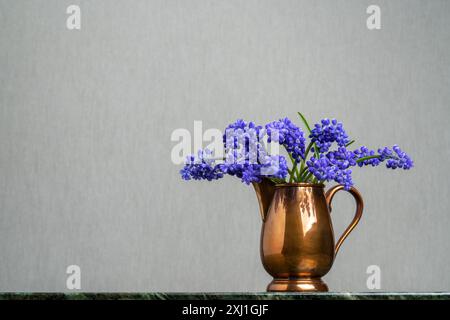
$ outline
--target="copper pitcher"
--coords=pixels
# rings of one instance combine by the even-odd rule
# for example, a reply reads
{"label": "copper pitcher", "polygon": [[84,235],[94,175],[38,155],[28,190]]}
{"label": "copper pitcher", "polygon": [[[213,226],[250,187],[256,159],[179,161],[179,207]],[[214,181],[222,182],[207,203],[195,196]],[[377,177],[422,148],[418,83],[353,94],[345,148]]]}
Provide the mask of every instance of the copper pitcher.
{"label": "copper pitcher", "polygon": [[359,192],[354,187],[348,191],[356,199],[356,212],[352,221],[335,245],[334,234],[331,219],[331,203],[335,193],[345,188],[340,184],[331,188],[325,193],[323,184],[299,183],[293,183],[276,185],[265,178],[261,183],[254,184],[260,207],[261,216],[263,221],[261,236],[261,257],[264,268],[275,279],[267,286],[267,291],[328,291],[328,287],[321,279],[331,268],[337,253],[344,240],[355,227],[361,218],[363,209],[363,201]]}

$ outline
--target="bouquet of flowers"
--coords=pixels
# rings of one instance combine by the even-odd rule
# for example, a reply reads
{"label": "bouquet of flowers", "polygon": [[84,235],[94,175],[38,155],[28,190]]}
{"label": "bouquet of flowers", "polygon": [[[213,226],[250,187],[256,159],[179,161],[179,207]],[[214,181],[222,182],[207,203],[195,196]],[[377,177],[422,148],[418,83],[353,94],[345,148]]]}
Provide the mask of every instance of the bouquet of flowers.
{"label": "bouquet of flowers", "polygon": [[[187,157],[184,168],[179,172],[184,180],[217,180],[227,175],[236,176],[243,182],[247,184],[260,182],[264,179],[269,179],[277,184],[288,183],[321,183],[333,181],[343,185],[347,191],[353,186],[351,167],[377,166],[384,162],[387,168],[394,169],[400,168],[407,170],[413,167],[413,160],[395,144],[392,148],[386,147],[380,148],[375,151],[364,146],[352,150],[351,145],[356,141],[350,139],[343,127],[342,123],[334,119],[323,119],[311,128],[303,115],[298,113],[307,131],[307,136],[303,130],[287,118],[268,123],[264,127],[242,120],[238,120],[227,127],[223,136],[223,157],[214,157],[211,149],[199,150],[197,156],[192,155]],[[291,164],[289,166],[285,155],[269,153],[267,147],[275,143],[284,148]]]}

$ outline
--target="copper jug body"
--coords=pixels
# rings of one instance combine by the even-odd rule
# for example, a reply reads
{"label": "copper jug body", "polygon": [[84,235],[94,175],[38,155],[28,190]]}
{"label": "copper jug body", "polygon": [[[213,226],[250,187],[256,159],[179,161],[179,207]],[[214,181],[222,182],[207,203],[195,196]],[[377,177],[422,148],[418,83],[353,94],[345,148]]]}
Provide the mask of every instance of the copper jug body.
{"label": "copper jug body", "polygon": [[348,191],[354,196],[357,206],[355,216],[336,244],[331,219],[331,201],[336,192],[343,190],[343,186],[339,185],[332,188],[325,193],[323,184],[298,183],[290,184],[273,185],[270,181],[264,180],[263,182],[254,185],[259,201],[263,223],[261,234],[261,257],[264,268],[274,279],[267,287],[267,291],[328,291],[328,287],[321,279],[331,268],[341,244],[360,220],[363,209],[363,199],[355,187]]}

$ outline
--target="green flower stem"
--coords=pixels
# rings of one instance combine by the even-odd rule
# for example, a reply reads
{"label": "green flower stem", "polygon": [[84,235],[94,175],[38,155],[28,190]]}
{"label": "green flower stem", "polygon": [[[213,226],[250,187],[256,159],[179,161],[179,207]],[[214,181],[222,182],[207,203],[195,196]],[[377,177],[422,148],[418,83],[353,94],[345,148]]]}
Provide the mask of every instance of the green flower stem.
{"label": "green flower stem", "polygon": [[297,162],[295,162],[293,166],[292,172],[291,172],[289,180],[289,183],[292,183],[294,179],[294,177],[297,173]]}
{"label": "green flower stem", "polygon": [[[299,175],[299,171],[297,165],[296,163],[295,168],[296,172],[295,170],[295,176],[298,177]],[[299,182],[298,181],[294,179],[295,182]]]}
{"label": "green flower stem", "polygon": [[304,171],[300,173],[300,177],[299,182],[306,182],[306,177],[308,176],[309,172],[307,167],[303,170]]}
{"label": "green flower stem", "polygon": [[297,182],[301,182],[300,179],[302,171],[303,173],[305,168],[307,156],[309,154],[310,150],[314,144],[313,142],[310,142],[306,149],[304,158],[301,162],[300,170],[297,176]]}
{"label": "green flower stem", "polygon": [[[305,126],[308,131],[309,134],[311,134],[311,128],[308,123],[306,119],[303,115],[302,113],[298,112],[298,114],[302,120]],[[316,144],[312,142],[309,144],[314,146],[314,152],[316,156],[316,158],[319,158],[319,155]],[[311,147],[309,147],[308,151],[305,152],[305,159],[307,159],[307,155]],[[352,144],[354,142],[353,140]]]}
{"label": "green flower stem", "polygon": [[293,158],[289,152],[288,153],[289,157],[292,164],[292,170],[288,169],[289,177],[289,182],[291,182],[293,178],[293,174],[294,174],[296,169],[295,166],[295,162]]}
{"label": "green flower stem", "polygon": [[302,120],[306,127],[309,133],[311,133],[311,129],[306,119],[303,115],[302,113],[298,112],[298,114]]}
{"label": "green flower stem", "polygon": [[290,176],[289,177],[289,182],[293,182],[296,174],[296,176],[298,176],[298,172],[297,163],[293,158],[291,154],[286,150],[288,154],[292,164],[292,170],[288,170]]}
{"label": "green flower stem", "polygon": [[366,160],[377,158],[382,157],[379,155],[371,155],[373,156],[369,156],[363,157],[355,161],[358,163],[362,162]]}
{"label": "green flower stem", "polygon": [[[302,182],[302,176],[305,171],[306,163],[308,156],[309,152],[314,145],[314,152],[317,159],[319,156],[317,150],[316,144],[315,143],[311,141],[307,147],[305,153],[304,160],[302,160],[301,165],[300,172],[298,176],[298,182]],[[307,130],[308,134],[311,134],[311,127],[310,127],[308,122],[302,113],[298,112],[299,117],[300,117],[304,124]]]}
{"label": "green flower stem", "polygon": [[315,144],[314,142],[310,142],[306,149],[304,159],[306,159],[302,161],[302,163],[303,167],[305,163],[308,155],[310,151],[310,150],[313,146]]}
{"label": "green flower stem", "polygon": [[[297,174],[295,182],[301,182],[300,177],[302,176],[300,174],[301,170],[297,170]],[[303,161],[302,164],[303,166]]]}
{"label": "green flower stem", "polygon": [[299,182],[302,182],[302,179],[301,179],[305,174],[305,173],[307,170],[307,168],[304,168],[300,171],[299,176]]}
{"label": "green flower stem", "polygon": [[274,178],[268,178],[269,180],[276,184],[280,184],[285,183],[285,180],[284,179]]}
{"label": "green flower stem", "polygon": [[347,147],[354,143],[355,141],[356,140],[351,140],[350,142],[345,145],[345,147]]}
{"label": "green flower stem", "polygon": [[304,179],[304,182],[308,182],[308,181],[311,177],[313,174],[309,172]]}
{"label": "green flower stem", "polygon": [[318,149],[315,143],[314,145],[314,150],[315,156],[318,160],[320,158]]}

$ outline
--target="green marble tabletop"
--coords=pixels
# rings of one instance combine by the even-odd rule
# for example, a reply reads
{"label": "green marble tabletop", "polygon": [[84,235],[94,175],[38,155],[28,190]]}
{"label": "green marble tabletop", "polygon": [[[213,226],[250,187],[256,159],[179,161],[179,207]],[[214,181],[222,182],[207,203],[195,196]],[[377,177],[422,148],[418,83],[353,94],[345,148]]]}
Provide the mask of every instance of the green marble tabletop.
{"label": "green marble tabletop", "polygon": [[398,293],[385,292],[367,293],[354,293],[338,292],[316,293],[269,293],[265,292],[223,293],[160,293],[156,292],[152,293],[108,293],[104,292],[100,293],[86,293],[82,292],[74,293],[28,293],[17,292],[13,293],[0,293],[0,300],[8,300],[12,299],[17,300],[450,300],[450,292],[446,292]]}

